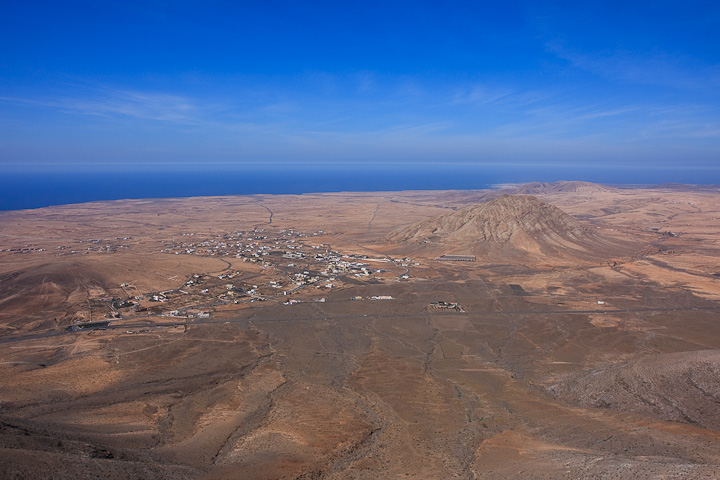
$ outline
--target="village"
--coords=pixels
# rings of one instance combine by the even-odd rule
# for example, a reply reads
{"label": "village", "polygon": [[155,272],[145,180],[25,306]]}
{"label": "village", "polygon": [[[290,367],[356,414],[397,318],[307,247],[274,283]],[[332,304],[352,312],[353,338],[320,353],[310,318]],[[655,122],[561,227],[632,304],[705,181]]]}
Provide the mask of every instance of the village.
{"label": "village", "polygon": [[[126,298],[98,297],[90,302],[90,321],[99,319],[116,321],[155,316],[188,320],[209,318],[217,310],[225,311],[244,308],[254,302],[275,302],[290,306],[305,302],[326,302],[326,293],[362,285],[380,285],[390,282],[400,282],[412,280],[408,267],[421,265],[407,258],[395,259],[388,256],[371,257],[361,254],[343,253],[333,250],[329,244],[309,241],[323,236],[323,232],[305,233],[289,228],[276,231],[255,228],[249,231],[239,231],[208,236],[194,233],[185,233],[174,236],[159,253],[170,255],[188,255],[219,257],[229,265],[223,272],[191,274],[179,288],[154,292],[141,292],[133,285],[125,283],[120,285]],[[391,295],[373,295],[365,297],[348,295],[348,300],[393,300]],[[236,268],[228,261],[235,259],[250,265]],[[87,318],[79,318],[77,323],[85,323]]]}

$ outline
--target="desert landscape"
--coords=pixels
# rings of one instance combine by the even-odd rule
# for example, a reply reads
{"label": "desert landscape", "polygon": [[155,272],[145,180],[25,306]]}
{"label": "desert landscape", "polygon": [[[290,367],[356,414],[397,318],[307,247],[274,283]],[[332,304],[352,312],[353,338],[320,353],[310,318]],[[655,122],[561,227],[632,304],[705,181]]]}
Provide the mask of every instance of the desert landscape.
{"label": "desert landscape", "polygon": [[720,476],[720,188],[679,185],[616,187],[580,182],[513,184],[489,190],[263,195],[108,201],[0,213],[0,477],[11,479],[165,478],[170,479],[372,479],[380,478],[543,479],[706,479]]}

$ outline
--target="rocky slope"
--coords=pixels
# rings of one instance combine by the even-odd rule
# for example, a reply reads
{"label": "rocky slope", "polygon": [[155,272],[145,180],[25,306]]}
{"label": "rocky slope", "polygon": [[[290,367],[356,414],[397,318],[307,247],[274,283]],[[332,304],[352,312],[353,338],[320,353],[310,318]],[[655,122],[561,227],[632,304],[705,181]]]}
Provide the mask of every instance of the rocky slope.
{"label": "rocky slope", "polygon": [[451,249],[455,253],[473,253],[477,254],[496,253],[512,256],[523,255],[534,255],[558,257],[592,257],[598,255],[611,255],[620,249],[620,245],[612,240],[605,238],[553,205],[546,204],[530,195],[504,195],[490,202],[465,208],[448,214],[395,230],[388,235],[388,240],[395,243],[433,245]]}
{"label": "rocky slope", "polygon": [[720,419],[716,413],[720,400],[720,353],[716,350],[705,350],[653,355],[632,360],[626,363],[596,369],[586,373],[574,375],[550,387],[549,391],[565,400],[584,407],[610,408],[620,411],[637,413],[664,420],[687,423],[715,430],[720,429]]}

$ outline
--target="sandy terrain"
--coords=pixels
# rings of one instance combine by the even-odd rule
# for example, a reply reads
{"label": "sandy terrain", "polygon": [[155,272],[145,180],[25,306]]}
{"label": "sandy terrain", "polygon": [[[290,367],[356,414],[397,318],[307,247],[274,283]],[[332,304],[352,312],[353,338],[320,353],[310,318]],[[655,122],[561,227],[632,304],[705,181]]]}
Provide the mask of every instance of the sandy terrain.
{"label": "sandy terrain", "polygon": [[[401,192],[225,197],[103,202],[0,213],[0,478],[198,478],[221,479],[529,478],[668,479],[720,478],[720,193],[719,189],[682,187],[618,188],[575,182],[530,184],[500,191]],[[439,255],[474,255],[476,261],[441,261]]]}

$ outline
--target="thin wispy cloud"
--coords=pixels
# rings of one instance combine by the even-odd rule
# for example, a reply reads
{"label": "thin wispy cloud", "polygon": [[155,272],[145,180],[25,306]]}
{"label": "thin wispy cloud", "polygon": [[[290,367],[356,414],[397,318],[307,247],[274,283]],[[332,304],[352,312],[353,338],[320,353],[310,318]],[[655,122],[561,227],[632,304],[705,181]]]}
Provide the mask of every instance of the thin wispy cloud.
{"label": "thin wispy cloud", "polygon": [[187,98],[168,94],[105,89],[84,95],[80,92],[77,96],[62,95],[51,97],[26,98],[18,97],[0,97],[0,102],[52,109],[66,113],[104,117],[128,117],[143,120],[150,120],[180,122],[191,122],[197,120],[201,112],[197,105]]}
{"label": "thin wispy cloud", "polygon": [[505,98],[516,93],[516,92],[511,89],[505,88],[496,88],[480,85],[476,85],[466,90],[462,90],[453,95],[452,100],[452,104],[461,104],[484,105],[492,103]]}
{"label": "thin wispy cloud", "polygon": [[569,62],[575,67],[604,77],[611,80],[643,85],[653,85],[688,90],[714,90],[720,87],[720,67],[713,65],[707,65],[690,58],[680,58],[661,53],[646,54],[642,55],[628,51],[599,52],[592,54],[575,51],[552,42],[547,48],[559,57]]}
{"label": "thin wispy cloud", "polygon": [[[425,152],[446,149],[453,154],[468,156],[471,149],[468,135],[474,135],[479,149],[491,142],[513,143],[551,139],[572,141],[605,139],[612,142],[646,142],[656,137],[665,144],[668,138],[710,138],[719,128],[710,108],[688,104],[623,104],[617,101],[586,103],[558,91],[546,90],[517,92],[509,88],[464,85],[456,86],[454,95],[448,96],[448,85],[425,84],[419,79],[409,82],[404,78],[402,82],[375,88],[373,95],[360,98],[343,96],[337,97],[305,93],[288,101],[282,101],[291,96],[292,85],[274,94],[248,97],[246,91],[206,99],[200,96],[120,89],[100,85],[75,89],[72,95],[29,99],[9,97],[0,97],[0,102],[51,110],[75,117],[100,117],[109,122],[146,122],[171,130],[174,125],[194,128],[180,141],[143,148],[149,154],[171,152],[192,141],[213,150],[224,149],[223,155],[230,155],[233,147],[260,153],[278,151],[277,144],[289,150],[294,146],[300,149],[323,142],[335,145],[334,152],[343,146],[377,151],[380,146],[397,151],[404,149],[413,155],[420,155],[413,144],[424,145]],[[405,89],[408,84],[412,85],[411,97],[395,95],[396,89]],[[339,84],[338,77],[326,75],[331,83]],[[452,140],[463,137],[464,147]],[[441,147],[430,147],[432,142]]]}

